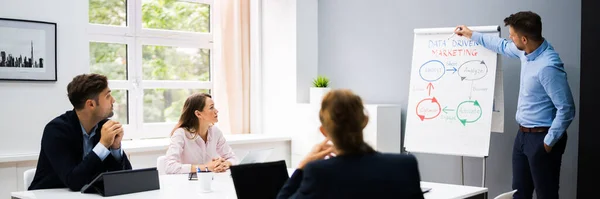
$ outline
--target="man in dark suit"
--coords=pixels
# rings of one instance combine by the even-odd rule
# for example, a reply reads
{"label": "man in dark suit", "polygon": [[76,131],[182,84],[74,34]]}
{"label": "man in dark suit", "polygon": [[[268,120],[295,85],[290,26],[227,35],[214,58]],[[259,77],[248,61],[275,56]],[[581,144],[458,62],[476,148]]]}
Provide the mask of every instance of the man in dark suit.
{"label": "man in dark suit", "polygon": [[115,100],[111,94],[106,77],[98,74],[83,74],[75,77],[67,86],[68,97],[74,109],[63,114],[50,121],[46,126],[43,133],[37,168],[34,178],[28,190],[55,188],[68,188],[74,191],[78,191],[100,173],[108,171],[125,170],[131,169],[131,165],[126,155],[121,148],[121,141],[124,134],[121,123],[107,119],[113,116],[113,104]]}
{"label": "man in dark suit", "polygon": [[293,174],[281,190],[277,198],[342,198],[346,199],[353,198],[387,198],[420,199],[424,198],[420,185],[420,177],[416,158],[412,155],[390,154],[375,152],[364,154],[341,155],[324,160],[319,156],[323,156],[329,152],[329,150],[321,155],[309,155],[321,160],[315,160],[307,164],[302,168],[303,162],[300,166]]}

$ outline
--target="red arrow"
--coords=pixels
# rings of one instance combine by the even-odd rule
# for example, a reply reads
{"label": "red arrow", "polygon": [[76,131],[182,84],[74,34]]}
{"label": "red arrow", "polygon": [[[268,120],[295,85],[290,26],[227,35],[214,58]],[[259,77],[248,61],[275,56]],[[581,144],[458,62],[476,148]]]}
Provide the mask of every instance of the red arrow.
{"label": "red arrow", "polygon": [[[442,111],[441,105],[439,103],[435,97],[431,97],[433,98],[427,98],[422,100],[418,102],[415,108],[416,114],[420,119],[422,121],[424,121],[424,119],[432,119],[437,117]],[[420,104],[425,101],[426,101],[429,100],[432,102],[430,103],[436,103],[438,108],[437,114],[435,116],[429,117],[425,117],[425,115],[424,114],[420,114],[419,111]]]}
{"label": "red arrow", "polygon": [[[415,111],[420,120],[422,121],[426,119],[431,119],[435,118],[440,115],[441,111],[442,113],[442,108],[440,104],[437,100],[437,98],[433,97],[431,98],[427,98],[420,101],[419,102],[415,108]],[[419,107],[424,101],[428,101],[426,100],[431,100],[431,103],[436,103],[438,108],[438,110],[437,114],[431,117],[425,117],[425,115],[419,113]]]}
{"label": "red arrow", "polygon": [[430,96],[431,90],[435,88],[434,87],[432,83],[430,82],[427,86],[428,91],[428,95]]}

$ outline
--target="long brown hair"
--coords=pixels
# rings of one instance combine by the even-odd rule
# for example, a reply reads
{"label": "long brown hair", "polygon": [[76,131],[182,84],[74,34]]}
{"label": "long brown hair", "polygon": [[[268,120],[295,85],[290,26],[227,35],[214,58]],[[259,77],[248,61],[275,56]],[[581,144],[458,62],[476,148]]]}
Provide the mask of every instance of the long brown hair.
{"label": "long brown hair", "polygon": [[185,102],[181,113],[180,118],[178,123],[172,131],[171,136],[173,135],[175,131],[179,128],[183,128],[194,135],[191,139],[197,138],[199,132],[197,132],[200,120],[196,117],[195,112],[197,110],[201,112],[203,111],[206,104],[206,98],[212,98],[210,94],[204,93],[195,93],[188,97]]}
{"label": "long brown hair", "polygon": [[365,113],[364,107],[361,98],[349,90],[345,89],[340,90],[332,90],[325,95],[322,101],[319,117],[322,124],[336,148],[345,154],[360,154],[375,153],[374,149],[364,142],[363,137],[363,130],[366,126],[368,122],[368,117]]}

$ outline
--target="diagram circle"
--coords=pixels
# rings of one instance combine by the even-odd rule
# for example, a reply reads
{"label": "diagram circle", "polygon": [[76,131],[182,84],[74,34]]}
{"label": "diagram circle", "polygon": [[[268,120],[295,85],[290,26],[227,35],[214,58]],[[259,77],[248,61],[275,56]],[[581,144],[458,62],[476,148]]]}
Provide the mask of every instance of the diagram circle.
{"label": "diagram circle", "polygon": [[[429,82],[433,82],[438,80],[443,77],[446,71],[445,66],[441,61],[437,60],[430,60],[421,65],[419,69],[419,74],[421,78],[425,81]],[[431,73],[435,74],[433,76],[429,75],[422,75],[425,73]],[[440,67],[440,70],[436,70],[437,67]],[[435,71],[439,71],[440,72],[437,72]],[[430,72],[433,71],[434,71],[434,72]]]}
{"label": "diagram circle", "polygon": [[[440,103],[434,98],[427,98],[418,102],[415,109],[416,111],[417,116],[418,116],[422,119],[420,120],[427,119],[432,119],[437,117],[441,114],[442,110]],[[435,115],[429,117],[425,117],[429,115],[427,115],[419,113],[419,108],[424,101],[428,101],[433,104],[436,104],[437,108]]]}
{"label": "diagram circle", "polygon": [[[462,121],[463,119],[465,123],[472,123],[480,119],[482,115],[482,109],[480,105],[479,105],[477,101],[472,101],[468,100],[470,101],[464,101],[459,104],[456,109],[456,118]],[[465,104],[469,103],[467,104],[473,104],[473,106],[479,108],[478,113],[476,118],[471,120],[467,120],[467,118],[461,118],[460,114],[459,114],[461,111],[461,107]]]}
{"label": "diagram circle", "polygon": [[461,64],[461,65],[458,69],[458,75],[464,79],[465,80],[470,80],[472,81],[481,79],[486,76],[488,72],[488,68],[484,61],[478,60],[471,60]]}

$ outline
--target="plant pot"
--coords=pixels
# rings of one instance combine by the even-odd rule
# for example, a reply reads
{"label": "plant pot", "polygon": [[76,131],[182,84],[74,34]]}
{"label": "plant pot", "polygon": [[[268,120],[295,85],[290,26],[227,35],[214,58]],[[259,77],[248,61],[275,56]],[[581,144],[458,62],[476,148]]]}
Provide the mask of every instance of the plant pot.
{"label": "plant pot", "polygon": [[310,104],[319,104],[321,103],[324,96],[327,93],[332,89],[328,87],[311,87],[310,90],[310,99]]}

